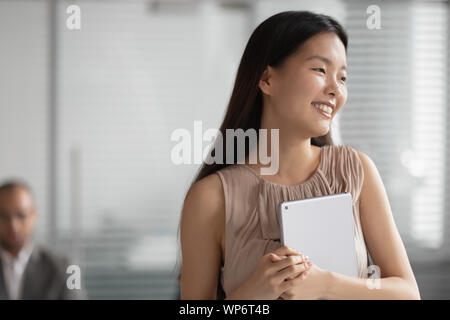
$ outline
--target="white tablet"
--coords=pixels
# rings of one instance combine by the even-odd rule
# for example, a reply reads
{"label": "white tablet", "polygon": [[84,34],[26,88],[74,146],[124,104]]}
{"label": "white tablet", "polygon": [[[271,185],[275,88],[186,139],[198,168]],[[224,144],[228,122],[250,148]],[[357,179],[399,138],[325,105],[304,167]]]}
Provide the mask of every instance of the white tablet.
{"label": "white tablet", "polygon": [[281,202],[278,208],[278,216],[281,230],[281,244],[289,246],[305,255],[308,255],[310,260],[321,268],[353,277],[358,277],[356,251],[355,245],[353,213],[352,204],[352,198],[350,193],[339,194],[317,197],[293,201]]}

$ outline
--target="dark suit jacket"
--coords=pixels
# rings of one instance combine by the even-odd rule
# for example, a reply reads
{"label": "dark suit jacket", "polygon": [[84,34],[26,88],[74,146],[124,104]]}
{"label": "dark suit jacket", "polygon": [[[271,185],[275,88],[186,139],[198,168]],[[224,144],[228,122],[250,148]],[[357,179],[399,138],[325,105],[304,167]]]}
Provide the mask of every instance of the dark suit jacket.
{"label": "dark suit jacket", "polygon": [[[70,290],[66,284],[67,278],[71,275],[66,273],[67,268],[70,264],[67,259],[53,254],[41,247],[35,246],[25,269],[23,277],[23,287],[21,299],[28,300],[56,300],[83,299],[87,298],[83,290],[74,289]],[[0,300],[9,299],[4,280],[2,261],[0,256]]]}

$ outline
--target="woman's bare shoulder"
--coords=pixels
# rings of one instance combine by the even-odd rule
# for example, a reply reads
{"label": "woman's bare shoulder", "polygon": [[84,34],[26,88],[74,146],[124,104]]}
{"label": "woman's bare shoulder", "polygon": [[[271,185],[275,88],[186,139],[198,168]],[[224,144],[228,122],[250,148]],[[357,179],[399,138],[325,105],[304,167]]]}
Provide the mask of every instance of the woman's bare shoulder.
{"label": "woman's bare shoulder", "polygon": [[213,227],[221,228],[222,222],[224,216],[225,206],[224,195],[221,180],[217,174],[211,174],[193,184],[189,190],[186,196],[183,208],[183,218],[186,218],[196,225],[203,225]]}
{"label": "woman's bare shoulder", "polygon": [[221,206],[224,202],[223,191],[221,180],[217,174],[211,174],[206,177],[200,180],[193,184],[186,195],[185,204],[188,203],[191,205],[208,207],[209,210],[216,209]]}

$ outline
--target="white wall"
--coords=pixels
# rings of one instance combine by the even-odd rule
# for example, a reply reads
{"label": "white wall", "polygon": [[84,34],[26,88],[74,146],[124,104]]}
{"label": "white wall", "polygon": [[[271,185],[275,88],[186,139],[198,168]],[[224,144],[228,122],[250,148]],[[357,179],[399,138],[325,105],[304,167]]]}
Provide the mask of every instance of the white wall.
{"label": "white wall", "polygon": [[46,241],[47,185],[47,149],[48,145],[47,128],[48,76],[47,68],[48,60],[48,7],[44,1],[9,1],[0,1],[0,169],[0,181],[12,178],[19,178],[25,180],[32,188],[35,195],[37,208],[40,214],[35,235],[42,241]]}

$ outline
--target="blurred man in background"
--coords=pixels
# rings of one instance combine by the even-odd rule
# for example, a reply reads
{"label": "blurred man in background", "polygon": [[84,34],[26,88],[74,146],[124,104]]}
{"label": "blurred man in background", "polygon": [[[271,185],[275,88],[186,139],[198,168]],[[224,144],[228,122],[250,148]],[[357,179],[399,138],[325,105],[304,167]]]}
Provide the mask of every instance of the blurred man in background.
{"label": "blurred man in background", "polygon": [[65,271],[70,264],[65,258],[56,256],[43,248],[35,245],[31,238],[38,214],[35,207],[30,189],[26,184],[14,181],[0,185],[0,299],[81,299],[86,298],[84,291],[77,289],[69,289],[66,283],[69,275]]}

